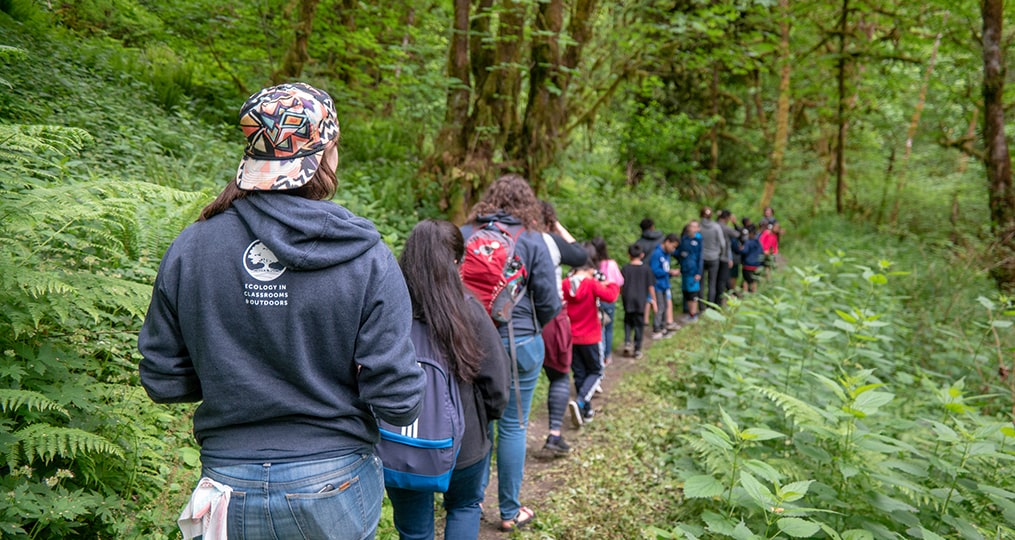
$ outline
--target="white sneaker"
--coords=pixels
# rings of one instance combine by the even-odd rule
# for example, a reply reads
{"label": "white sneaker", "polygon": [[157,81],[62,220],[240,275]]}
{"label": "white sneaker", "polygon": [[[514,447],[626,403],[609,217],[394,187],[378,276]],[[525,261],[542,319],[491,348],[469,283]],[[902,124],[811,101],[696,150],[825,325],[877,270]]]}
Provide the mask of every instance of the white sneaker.
{"label": "white sneaker", "polygon": [[662,332],[654,332],[650,337],[654,340],[662,339],[664,335]]}
{"label": "white sneaker", "polygon": [[583,424],[583,412],[579,406],[576,401],[572,400],[568,404],[568,412],[572,423],[575,428],[580,428]]}

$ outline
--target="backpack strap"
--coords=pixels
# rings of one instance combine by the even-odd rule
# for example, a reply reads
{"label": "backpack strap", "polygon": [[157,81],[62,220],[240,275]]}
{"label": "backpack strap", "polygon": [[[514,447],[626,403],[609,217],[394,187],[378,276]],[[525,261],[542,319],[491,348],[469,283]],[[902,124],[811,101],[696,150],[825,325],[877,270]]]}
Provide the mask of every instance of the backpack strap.
{"label": "backpack strap", "polygon": [[516,404],[518,415],[519,428],[525,430],[525,424],[521,414],[522,407],[521,403],[520,380],[517,362],[517,354],[513,326],[513,322],[509,320],[508,325],[509,351],[509,355],[511,363],[511,373],[515,390]]}

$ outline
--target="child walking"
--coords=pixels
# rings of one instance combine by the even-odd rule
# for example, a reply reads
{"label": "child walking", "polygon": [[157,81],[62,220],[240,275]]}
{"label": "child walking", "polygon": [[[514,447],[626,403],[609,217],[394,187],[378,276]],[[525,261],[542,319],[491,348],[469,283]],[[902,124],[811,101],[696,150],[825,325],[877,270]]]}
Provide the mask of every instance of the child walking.
{"label": "child walking", "polygon": [[590,401],[603,374],[603,366],[599,346],[602,330],[598,313],[598,301],[611,302],[615,301],[619,293],[619,286],[614,282],[607,281],[602,274],[594,270],[590,257],[584,266],[573,269],[563,284],[563,295],[571,325],[573,335],[572,356],[572,370],[576,392],[576,400],[570,401],[568,407],[572,422],[576,428],[593,417],[594,411]]}
{"label": "child walking", "polygon": [[651,306],[654,311],[658,311],[654,285],[655,277],[650,267],[644,264],[645,252],[639,244],[633,244],[627,249],[631,261],[620,270],[624,280],[621,293],[624,310],[624,345],[623,352],[626,357],[632,355],[637,359],[642,358],[642,349],[645,321],[646,306]]}
{"label": "child walking", "polygon": [[763,266],[765,258],[765,253],[759,238],[757,228],[752,224],[747,227],[749,235],[748,239],[743,243],[741,250],[743,268],[744,292],[756,292],[757,288],[757,282],[756,273]]}
{"label": "child walking", "polygon": [[659,339],[664,336],[664,332],[673,329],[674,325],[671,287],[670,279],[680,274],[679,270],[670,268],[670,260],[679,244],[680,238],[674,233],[669,233],[651,254],[650,265],[655,278],[655,294],[658,306],[653,327],[652,339]]}
{"label": "child walking", "polygon": [[688,317],[688,322],[696,322],[698,315],[698,302],[701,292],[701,281],[703,273],[702,242],[701,243],[700,225],[698,221],[691,221],[683,229],[680,243],[677,252],[677,258],[681,266],[683,300]]}

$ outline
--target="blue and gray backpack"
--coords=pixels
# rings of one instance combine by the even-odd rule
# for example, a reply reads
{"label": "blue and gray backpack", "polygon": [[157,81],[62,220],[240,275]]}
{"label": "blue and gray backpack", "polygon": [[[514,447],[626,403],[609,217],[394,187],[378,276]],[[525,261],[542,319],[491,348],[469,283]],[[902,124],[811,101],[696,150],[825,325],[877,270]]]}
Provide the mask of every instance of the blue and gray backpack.
{"label": "blue and gray backpack", "polygon": [[416,359],[426,374],[423,403],[418,419],[408,426],[395,426],[378,419],[381,439],[375,450],[383,465],[385,486],[425,492],[447,492],[461,443],[464,430],[462,402],[457,382],[448,370],[445,357],[431,340],[427,327],[414,319],[411,330],[411,339],[415,347]]}

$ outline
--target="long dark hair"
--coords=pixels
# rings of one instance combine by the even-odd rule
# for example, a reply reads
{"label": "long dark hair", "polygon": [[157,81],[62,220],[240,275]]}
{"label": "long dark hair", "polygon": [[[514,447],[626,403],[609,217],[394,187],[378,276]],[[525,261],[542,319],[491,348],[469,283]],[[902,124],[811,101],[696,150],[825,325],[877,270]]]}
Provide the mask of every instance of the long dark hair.
{"label": "long dark hair", "polygon": [[601,237],[594,237],[590,242],[596,252],[593,258],[593,264],[598,268],[601,262],[605,261],[610,259],[605,239]]}
{"label": "long dark hair", "polygon": [[451,371],[459,381],[471,382],[478,373],[482,350],[472,327],[474,323],[468,312],[465,297],[465,289],[459,276],[457,265],[464,253],[464,239],[458,228],[450,222],[428,219],[417,224],[409,235],[399,261],[409,291],[414,317],[428,325],[431,336],[447,358]]}

